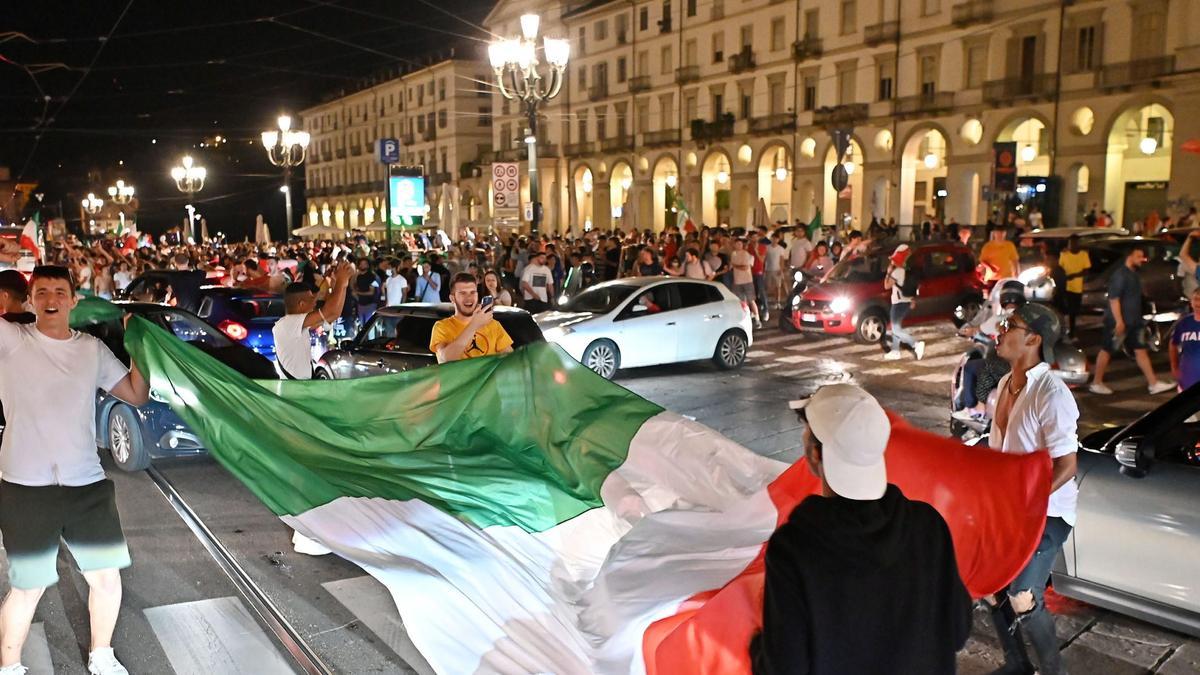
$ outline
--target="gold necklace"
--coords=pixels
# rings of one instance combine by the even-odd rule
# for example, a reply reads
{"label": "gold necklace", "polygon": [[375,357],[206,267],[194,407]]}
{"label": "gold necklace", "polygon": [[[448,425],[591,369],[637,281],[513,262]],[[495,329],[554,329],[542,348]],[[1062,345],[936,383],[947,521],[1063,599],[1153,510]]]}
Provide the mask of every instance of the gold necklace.
{"label": "gold necklace", "polygon": [[1015,396],[1019,395],[1020,392],[1023,387],[1018,387],[1015,391],[1013,388],[1013,378],[1011,376],[1007,384],[1010,395]]}

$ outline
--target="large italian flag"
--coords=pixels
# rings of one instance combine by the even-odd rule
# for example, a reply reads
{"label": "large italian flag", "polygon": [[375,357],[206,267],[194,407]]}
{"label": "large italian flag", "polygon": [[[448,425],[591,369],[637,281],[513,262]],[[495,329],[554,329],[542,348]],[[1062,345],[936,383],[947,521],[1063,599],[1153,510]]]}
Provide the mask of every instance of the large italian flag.
{"label": "large italian flag", "polygon": [[[389,589],[413,642],[438,673],[748,673],[747,645],[760,622],[764,543],[800,500],[818,488],[803,462],[792,466],[758,456],[698,423],[666,411],[595,375],[550,344],[533,345],[508,356],[479,359],[388,376],[345,381],[252,382],[139,318],[130,321],[125,343],[160,394],[204,440],[214,456],[290,526],[365,569]],[[934,503],[951,524],[961,574],[974,596],[1000,589],[1020,568],[1040,538],[1049,487],[1049,459],[1043,454],[1019,457],[968,448],[911,428],[897,418],[888,457],[891,477],[909,496]]]}

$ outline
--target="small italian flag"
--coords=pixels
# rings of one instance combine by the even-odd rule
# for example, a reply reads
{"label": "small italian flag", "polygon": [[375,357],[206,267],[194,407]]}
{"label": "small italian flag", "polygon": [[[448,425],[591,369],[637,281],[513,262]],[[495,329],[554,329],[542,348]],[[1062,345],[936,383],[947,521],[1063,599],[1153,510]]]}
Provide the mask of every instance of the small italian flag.
{"label": "small italian flag", "polygon": [[34,216],[27,220],[21,233],[19,243],[21,248],[29,250],[33,253],[35,259],[40,261],[42,258],[42,252],[38,242],[38,229],[40,224],[40,220],[36,213]]}
{"label": "small italian flag", "polygon": [[[791,465],[759,456],[696,422],[671,413],[596,375],[550,344],[537,343],[505,356],[475,359],[387,376],[341,381],[250,381],[141,318],[129,321],[125,344],[160,396],[202,437],[213,456],[290,526],[364,569],[387,587],[415,646],[437,673],[749,673],[748,642],[761,623],[764,543],[800,500],[820,487],[803,462]],[[888,453],[889,473],[910,498],[927,500],[941,511],[952,528],[961,574],[974,596],[997,591],[1019,571],[1039,540],[1050,486],[1050,459],[1043,453],[1016,457],[968,447],[915,430],[896,418]]]}

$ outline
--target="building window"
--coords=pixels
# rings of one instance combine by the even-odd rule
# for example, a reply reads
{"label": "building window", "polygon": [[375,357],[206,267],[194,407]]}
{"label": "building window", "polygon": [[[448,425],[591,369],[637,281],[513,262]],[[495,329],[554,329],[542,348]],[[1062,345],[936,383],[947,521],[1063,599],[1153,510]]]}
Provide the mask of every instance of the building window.
{"label": "building window", "polygon": [[1163,147],[1166,126],[1165,125],[1165,119],[1162,117],[1155,116],[1147,118],[1147,136],[1156,140],[1159,148]]}
{"label": "building window", "polygon": [[921,94],[924,96],[932,96],[937,90],[936,82],[937,80],[937,58],[931,54],[920,57]]}
{"label": "building window", "polygon": [[588,121],[585,113],[581,113],[578,122],[578,142],[582,143],[586,143],[588,139]]}
{"label": "building window", "polygon": [[684,53],[681,65],[684,66],[689,66],[698,65],[697,54],[697,43],[695,39],[690,39],[684,43]]}
{"label": "building window", "polygon": [[639,10],[639,28],[642,32],[648,30],[648,7],[643,6]]}
{"label": "building window", "polygon": [[481,107],[479,110],[479,127],[490,127],[492,123],[491,108]]}
{"label": "building window", "polygon": [[671,14],[671,5],[670,0],[663,0],[660,24],[660,33],[671,32],[671,23],[672,19]]}
{"label": "building window", "polygon": [[586,77],[587,70],[586,66],[579,66],[577,69],[577,77],[579,85],[578,87],[580,91],[586,90],[587,84],[587,75]]}
{"label": "building window", "polygon": [[816,39],[819,34],[819,9],[810,9],[805,11],[805,18],[804,37]]}
{"label": "building window", "polygon": [[966,67],[965,88],[970,89],[980,88],[982,86],[986,76],[987,58],[987,44],[981,44],[968,47],[966,55]]}
{"label": "building window", "polygon": [[511,148],[513,143],[512,130],[510,124],[505,124],[501,126],[500,135],[500,149],[507,149]]}
{"label": "building window", "polygon": [[778,51],[784,49],[785,35],[785,21],[783,17],[775,17],[771,23],[771,51]]}
{"label": "building window", "polygon": [[878,100],[883,101],[890,100],[893,96],[893,78],[890,72],[886,73],[881,73],[878,84]]}
{"label": "building window", "polygon": [[713,63],[722,63],[724,60],[724,33],[721,31],[713,33],[711,40],[712,41]]}
{"label": "building window", "polygon": [[417,133],[424,133],[425,129],[425,118],[422,116],[417,116]]}
{"label": "building window", "polygon": [[446,128],[447,124],[447,111],[443,109],[438,114],[438,124],[439,128]]}
{"label": "building window", "polygon": [[[677,126],[674,114],[674,97],[672,93],[660,96],[660,116],[659,129],[669,129]],[[693,108],[690,112],[693,113],[687,118],[690,120],[695,118],[694,113],[695,100],[693,95],[689,100]]]}
{"label": "building window", "polygon": [[607,39],[607,28],[608,24],[607,20],[600,20],[595,24],[594,31],[595,39],[598,41]]}
{"label": "building window", "polygon": [[626,58],[622,56],[617,59],[617,83],[624,83],[627,79],[627,62]]}
{"label": "building window", "polygon": [[749,119],[752,115],[752,90],[744,90],[741,92],[740,111],[740,115],[742,119]]}
{"label": "building window", "polygon": [[724,102],[723,93],[712,93],[712,121],[718,121],[724,111],[724,107],[723,102]]}
{"label": "building window", "polygon": [[1086,26],[1078,30],[1077,37],[1076,60],[1076,72],[1092,71],[1096,66],[1096,30],[1096,26]]}
{"label": "building window", "polygon": [[597,121],[597,138],[602,139],[607,138],[606,127],[606,112],[602,109],[597,109],[596,113]]}
{"label": "building window", "polygon": [[585,53],[586,49],[586,28],[581,26],[578,30],[578,40],[577,40],[579,52],[581,55]]}
{"label": "building window", "polygon": [[628,15],[624,14],[619,14],[615,19],[615,30],[618,43],[624,44],[627,40],[628,26]]}
{"label": "building window", "polygon": [[711,19],[715,21],[724,17],[724,7],[723,0],[713,0],[712,5],[712,12]]}
{"label": "building window", "polygon": [[922,16],[931,16],[940,13],[941,9],[941,0],[922,0]]}
{"label": "building window", "polygon": [[803,110],[810,111],[816,109],[817,79],[815,76],[805,76],[803,79]]}
{"label": "building window", "polygon": [[636,131],[646,132],[649,128],[650,107],[648,101],[643,100],[638,102],[636,116]]}
{"label": "building window", "polygon": [[839,94],[839,103],[843,105],[854,103],[855,99],[856,70],[854,63],[848,67],[839,68],[837,74],[837,82]]}
{"label": "building window", "polygon": [[857,0],[842,0],[840,7],[841,12],[840,19],[840,35],[846,35],[856,32],[856,20]]}
{"label": "building window", "polygon": [[695,17],[697,13],[697,0],[687,0],[686,9],[688,17]]}
{"label": "building window", "polygon": [[[684,102],[685,106],[685,119],[690,120],[699,119],[698,110],[698,100],[696,94],[692,93],[687,95]],[[662,127],[665,128],[671,128],[672,125],[667,124]]]}
{"label": "building window", "polygon": [[643,51],[638,52],[637,59],[637,75],[642,76],[646,76],[649,74],[648,59],[648,51],[643,50]]}
{"label": "building window", "polygon": [[670,46],[663,46],[660,54],[661,62],[661,74],[667,74],[671,73],[673,69],[672,60],[672,51]]}
{"label": "building window", "polygon": [[440,79],[438,82],[438,101],[444,101],[446,97],[446,83],[445,79]]}
{"label": "building window", "polygon": [[753,25],[747,25],[740,28],[741,48],[743,51],[752,49],[753,41]]}

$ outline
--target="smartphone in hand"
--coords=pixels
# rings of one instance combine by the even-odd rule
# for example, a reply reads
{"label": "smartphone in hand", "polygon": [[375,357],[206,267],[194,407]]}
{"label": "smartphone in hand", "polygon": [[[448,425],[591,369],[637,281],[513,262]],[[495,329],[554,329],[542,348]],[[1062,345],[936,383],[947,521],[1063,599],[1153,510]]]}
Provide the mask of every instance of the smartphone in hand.
{"label": "smartphone in hand", "polygon": [[483,297],[480,302],[480,308],[484,311],[491,311],[494,307],[494,297],[489,295]]}

